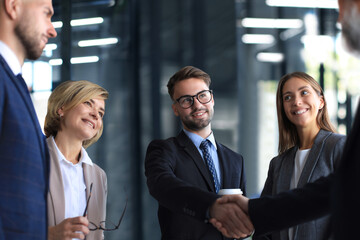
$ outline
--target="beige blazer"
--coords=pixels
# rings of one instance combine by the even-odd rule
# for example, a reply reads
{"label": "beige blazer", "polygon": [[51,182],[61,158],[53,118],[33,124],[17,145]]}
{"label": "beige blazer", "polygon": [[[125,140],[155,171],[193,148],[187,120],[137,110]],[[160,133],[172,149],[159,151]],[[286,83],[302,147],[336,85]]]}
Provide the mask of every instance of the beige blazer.
{"label": "beige blazer", "polygon": [[[54,226],[62,222],[65,216],[65,202],[64,189],[59,161],[57,154],[56,148],[51,138],[47,138],[47,142],[50,155],[50,177],[49,190],[47,198],[47,204],[48,226]],[[95,164],[92,167],[88,164],[83,164],[83,168],[86,187],[86,194],[88,198],[91,183],[93,183],[92,194],[89,204],[88,211],[88,216],[89,222],[93,222],[97,225],[106,219],[106,210],[107,188],[107,178],[105,172],[100,167]],[[103,231],[99,230],[91,231],[86,237],[87,240],[97,240],[104,239]]]}

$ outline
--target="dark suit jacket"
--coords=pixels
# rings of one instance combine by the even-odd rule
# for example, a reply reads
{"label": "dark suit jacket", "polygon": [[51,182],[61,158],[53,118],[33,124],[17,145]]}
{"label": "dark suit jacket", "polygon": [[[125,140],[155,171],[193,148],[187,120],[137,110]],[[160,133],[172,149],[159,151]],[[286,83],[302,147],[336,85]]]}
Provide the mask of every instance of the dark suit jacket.
{"label": "dark suit jacket", "polygon": [[[204,239],[208,240],[223,239],[222,235],[213,226],[207,222],[207,211],[212,204],[218,197],[215,191],[211,176],[199,152],[196,147],[182,130],[178,136],[164,140],[154,140],[148,146],[145,163],[145,174],[147,178],[147,183],[150,193],[159,203],[158,216],[162,234],[162,239]],[[242,156],[234,152],[221,144],[217,143],[217,149],[223,178],[222,181],[222,188],[241,188],[246,195],[244,168],[244,162]]]}
{"label": "dark suit jacket", "polygon": [[359,103],[355,120],[350,133],[347,137],[340,166],[338,170],[326,177],[323,177],[313,183],[308,183],[304,187],[281,193],[275,196],[267,196],[257,199],[253,199],[249,201],[249,214],[255,228],[255,233],[259,235],[273,231],[282,229],[312,220],[326,215],[330,213],[332,221],[332,229],[337,240],[350,239],[359,239],[359,221],[357,220],[360,215],[360,207],[359,203],[360,189],[360,146],[360,105]]}
{"label": "dark suit jacket", "polygon": [[[323,130],[320,130],[315,139],[314,144],[311,149],[300,177],[297,187],[303,187],[306,183],[315,181],[321,177],[326,176],[337,169],[342,155],[346,137],[342,135]],[[298,147],[297,145],[271,160],[266,182],[263,190],[261,196],[270,195],[275,195],[279,193],[290,189],[290,184],[294,169],[294,161]],[[294,240],[306,239],[307,240],[332,239],[331,234],[330,218],[328,216],[299,225],[294,227]],[[271,239],[276,240],[288,240],[288,229],[271,233]]]}
{"label": "dark suit jacket", "polygon": [[0,56],[0,166],[0,239],[9,239],[13,240],[20,239],[32,239],[36,240],[43,239],[47,239],[46,204],[46,199],[48,188],[48,164],[49,158],[44,136],[41,130],[28,90],[24,81],[15,77],[13,73],[1,55]]}

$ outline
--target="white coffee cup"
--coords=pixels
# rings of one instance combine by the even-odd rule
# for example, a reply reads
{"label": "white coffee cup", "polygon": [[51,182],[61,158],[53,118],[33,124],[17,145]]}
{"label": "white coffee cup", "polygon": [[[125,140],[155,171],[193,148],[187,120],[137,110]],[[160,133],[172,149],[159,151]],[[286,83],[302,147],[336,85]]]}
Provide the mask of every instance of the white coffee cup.
{"label": "white coffee cup", "polygon": [[240,188],[237,188],[233,189],[220,189],[218,193],[220,195],[227,195],[240,194],[242,195],[243,193],[241,189]]}

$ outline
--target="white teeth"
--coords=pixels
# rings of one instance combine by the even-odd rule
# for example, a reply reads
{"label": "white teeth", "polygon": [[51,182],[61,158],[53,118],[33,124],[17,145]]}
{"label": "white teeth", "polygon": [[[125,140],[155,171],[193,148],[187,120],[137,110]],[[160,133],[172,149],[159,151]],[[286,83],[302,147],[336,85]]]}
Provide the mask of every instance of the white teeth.
{"label": "white teeth", "polygon": [[204,114],[205,113],[196,113],[198,114],[194,114],[194,116],[200,116]]}
{"label": "white teeth", "polygon": [[87,121],[88,124],[93,128],[94,128],[94,126],[91,122]]}
{"label": "white teeth", "polygon": [[298,115],[303,113],[307,111],[307,109],[303,109],[303,110],[296,111],[295,114]]}

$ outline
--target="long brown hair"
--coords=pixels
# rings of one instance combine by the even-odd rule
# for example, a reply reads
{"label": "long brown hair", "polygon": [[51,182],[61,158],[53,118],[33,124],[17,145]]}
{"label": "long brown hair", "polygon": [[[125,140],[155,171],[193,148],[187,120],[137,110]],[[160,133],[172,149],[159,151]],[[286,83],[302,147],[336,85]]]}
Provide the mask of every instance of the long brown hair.
{"label": "long brown hair", "polygon": [[279,138],[279,143],[278,150],[280,154],[292,147],[299,144],[299,138],[296,127],[287,117],[284,110],[282,91],[285,84],[289,79],[294,78],[299,78],[307,82],[314,90],[318,95],[318,96],[323,98],[324,105],[322,109],[319,109],[316,120],[318,125],[321,129],[333,132],[337,132],[331,123],[328,114],[327,105],[323,90],[316,80],[309,75],[303,72],[294,72],[285,75],[281,78],[278,85],[276,97],[277,113],[278,120]]}

